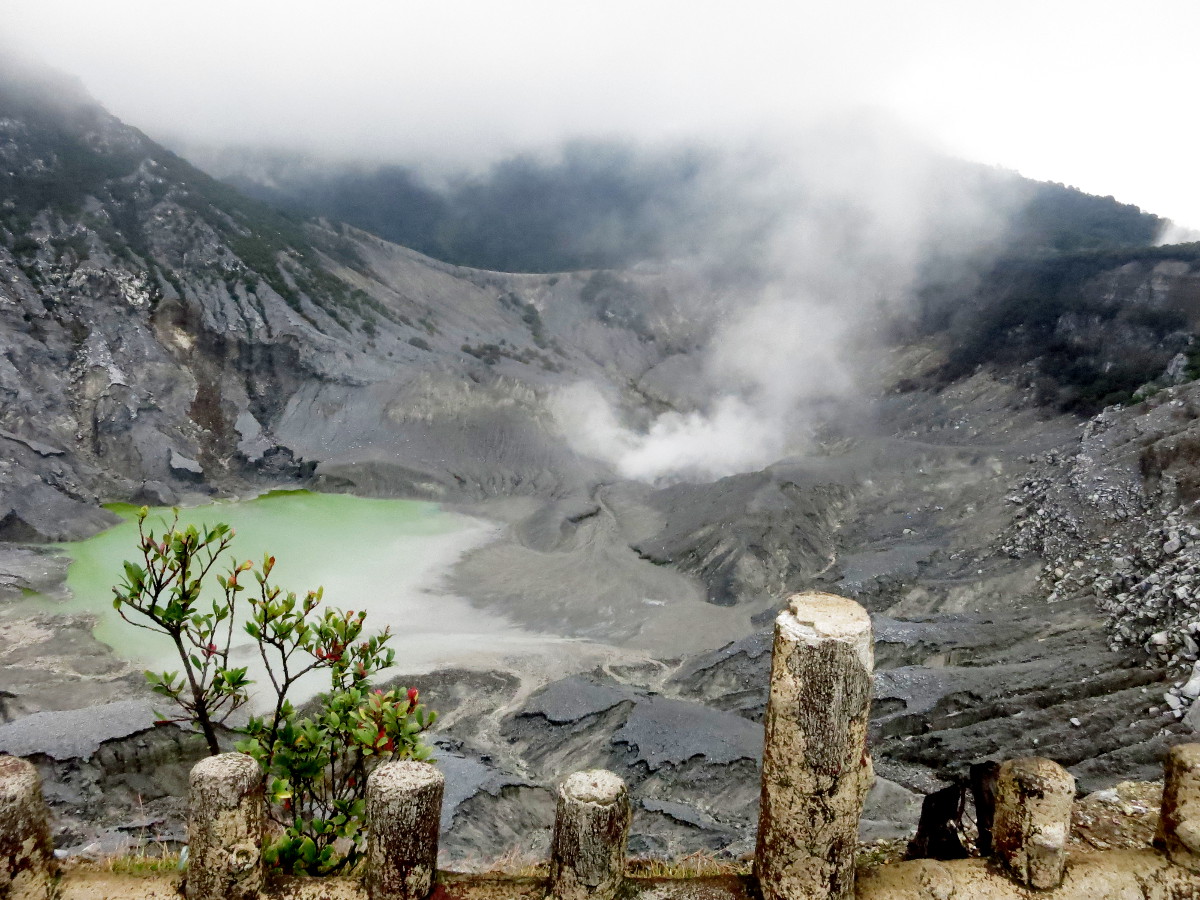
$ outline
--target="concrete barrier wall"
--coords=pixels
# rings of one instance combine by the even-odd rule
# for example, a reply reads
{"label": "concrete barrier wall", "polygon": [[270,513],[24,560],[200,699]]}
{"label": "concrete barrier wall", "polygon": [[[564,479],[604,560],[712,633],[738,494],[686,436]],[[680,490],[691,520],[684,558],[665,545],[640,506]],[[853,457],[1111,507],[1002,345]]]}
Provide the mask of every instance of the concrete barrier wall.
{"label": "concrete barrier wall", "polygon": [[[770,695],[764,731],[762,807],[755,867],[763,900],[996,900],[1036,896],[1054,900],[1200,900],[1200,744],[1174,746],[1166,761],[1162,812],[1154,849],[1071,854],[1066,851],[1075,786],[1073,778],[1054,761],[1032,757],[1002,763],[996,778],[991,858],[953,861],[917,860],[878,867],[856,882],[855,861],[859,817],[872,774],[866,738],[871,696],[872,648],[870,619],[857,603],[828,594],[798,594],[777,618]],[[189,900],[264,897],[261,852],[264,829],[263,792],[257,764],[243,754],[224,754],[203,760],[193,768],[189,801],[190,859],[185,891]],[[382,764],[368,779],[367,828],[369,837],[363,881],[369,900],[425,900],[436,888],[436,864],[443,779],[436,767],[404,760]],[[631,813],[626,785],[613,773],[597,770],[570,774],[560,786],[547,894],[556,900],[611,899],[624,895],[625,851]],[[0,900],[49,900],[54,869],[48,814],[35,768],[25,760],[0,755]]]}
{"label": "concrete barrier wall", "polygon": [[40,778],[35,767],[23,759],[0,755],[0,898],[16,900],[47,900],[51,895],[54,860],[50,834],[48,811],[42,794]]}

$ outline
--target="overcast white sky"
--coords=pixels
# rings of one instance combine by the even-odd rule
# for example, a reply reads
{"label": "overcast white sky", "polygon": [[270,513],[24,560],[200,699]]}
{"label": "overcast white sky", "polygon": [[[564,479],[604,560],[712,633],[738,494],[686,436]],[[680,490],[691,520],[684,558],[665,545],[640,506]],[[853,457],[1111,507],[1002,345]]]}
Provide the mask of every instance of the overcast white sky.
{"label": "overcast white sky", "polygon": [[72,74],[116,114],[154,136],[200,142],[280,145],[348,156],[471,163],[569,137],[626,136],[651,141],[783,133],[825,113],[864,108],[886,109],[957,154],[1134,203],[1189,226],[1200,227],[1200,121],[1195,112],[1200,76],[1200,3],[1195,0],[1039,0],[846,0],[820,3],[708,2],[701,0],[343,0],[339,3],[136,0],[0,0],[0,35]]}

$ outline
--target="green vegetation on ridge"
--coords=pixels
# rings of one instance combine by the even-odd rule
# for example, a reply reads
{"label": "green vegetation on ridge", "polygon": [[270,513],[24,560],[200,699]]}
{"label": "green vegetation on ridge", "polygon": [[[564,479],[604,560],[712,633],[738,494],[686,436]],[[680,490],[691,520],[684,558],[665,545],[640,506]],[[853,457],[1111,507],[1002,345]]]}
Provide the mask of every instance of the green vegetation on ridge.
{"label": "green vegetation on ridge", "polygon": [[1195,358],[1195,336],[1200,330],[1200,310],[1168,292],[1159,302],[1136,299],[1137,288],[1151,279],[1150,270],[1159,263],[1175,262],[1186,272],[1200,268],[1200,243],[1036,254],[1003,257],[965,284],[930,282],[921,297],[922,328],[948,335],[949,358],[940,375],[946,382],[962,377],[980,365],[1028,366],[1039,402],[1087,414],[1114,403],[1128,402],[1138,388],[1160,377],[1173,357],[1182,352]]}
{"label": "green vegetation on ridge", "polygon": [[[39,253],[41,245],[30,233],[35,218],[43,214],[80,223],[95,233],[110,251],[138,267],[146,266],[178,290],[196,272],[175,271],[184,261],[155,258],[148,228],[153,227],[151,210],[163,200],[179,205],[213,230],[237,261],[211,274],[233,290],[240,280],[251,294],[264,282],[300,313],[303,294],[343,328],[353,330],[348,313],[366,322],[395,315],[382,304],[329,273],[321,255],[351,269],[363,268],[351,241],[308,226],[304,218],[257,201],[216,180],[109,115],[73,85],[60,83],[45,73],[15,73],[0,67],[0,117],[17,121],[20,156],[0,166],[0,241],[7,230],[9,249],[21,260]],[[77,258],[85,258],[86,235],[77,233],[56,240],[82,242],[75,248]],[[26,272],[37,283],[36,268],[27,265]],[[89,206],[89,197],[100,203],[99,209]]]}

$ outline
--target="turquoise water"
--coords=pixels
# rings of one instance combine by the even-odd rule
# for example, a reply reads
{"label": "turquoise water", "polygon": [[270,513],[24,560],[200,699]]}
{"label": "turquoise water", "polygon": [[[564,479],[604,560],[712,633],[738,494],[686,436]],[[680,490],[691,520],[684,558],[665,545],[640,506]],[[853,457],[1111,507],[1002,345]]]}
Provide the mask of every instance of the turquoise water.
{"label": "turquoise water", "polygon": [[[497,531],[491,523],[443,510],[434,503],[402,500],[380,500],[298,491],[275,492],[246,501],[221,501],[180,511],[180,524],[210,525],[225,521],[237,532],[228,559],[261,561],[267,551],[277,558],[271,580],[277,585],[300,594],[323,585],[325,605],[367,611],[370,630],[392,629],[399,671],[420,671],[522,635],[495,615],[482,614],[463,599],[440,590],[440,578],[465,551],[489,541]],[[112,607],[112,586],[121,580],[123,559],[138,560],[136,506],[114,505],[108,507],[126,521],[87,540],[58,545],[58,551],[72,557],[67,579],[71,599],[33,598],[25,604],[60,613],[89,613],[96,616],[95,636],[135,664],[155,668],[178,667],[168,642],[123,621]],[[153,508],[146,523],[159,531],[173,518],[171,509]],[[249,638],[240,632],[241,655],[249,657]]]}

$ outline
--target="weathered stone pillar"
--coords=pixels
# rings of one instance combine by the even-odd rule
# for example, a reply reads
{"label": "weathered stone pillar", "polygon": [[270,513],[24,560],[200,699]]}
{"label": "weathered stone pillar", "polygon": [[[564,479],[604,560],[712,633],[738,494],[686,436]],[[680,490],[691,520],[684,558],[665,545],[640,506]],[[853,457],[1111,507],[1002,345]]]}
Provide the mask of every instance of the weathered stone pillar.
{"label": "weathered stone pillar", "polygon": [[186,880],[186,897],[190,900],[250,900],[257,897],[263,883],[262,846],[264,834],[264,801],[261,770],[254,759],[242,753],[226,753],[202,759],[190,772],[188,808],[189,858]]}
{"label": "weathered stone pillar", "polygon": [[47,808],[42,794],[40,778],[35,767],[23,759],[0,754],[0,897],[16,900],[45,900],[51,896],[52,879],[55,868]]}
{"label": "weathered stone pillar", "polygon": [[627,841],[631,818],[631,808],[626,785],[620,777],[606,770],[591,770],[575,773],[566,778],[559,789],[552,844],[548,896],[557,900],[612,900],[619,892],[623,882]]}
{"label": "weathered stone pillar", "polygon": [[1070,830],[1075,788],[1075,779],[1056,762],[1043,758],[1024,758],[1004,762],[998,772],[995,789],[995,807],[992,838],[994,853],[1021,885],[1042,890],[1056,887],[1061,883],[1067,857],[1066,845]]}
{"label": "weathered stone pillar", "polygon": [[1155,844],[1163,849],[1174,863],[1196,872],[1200,872],[1200,744],[1183,744],[1172,747],[1165,760],[1164,789],[1158,829]]}
{"label": "weathered stone pillar", "polygon": [[770,693],[765,721],[761,805],[755,868],[764,900],[836,900],[853,897],[859,817],[873,777],[866,741],[871,698],[873,655],[871,623],[866,611],[854,601],[824,593],[803,593],[789,598],[789,607],[776,618]]}
{"label": "weathered stone pillar", "polygon": [[444,787],[444,775],[430,763],[407,760],[383,764],[368,776],[366,791],[366,809],[368,836],[366,882],[369,900],[425,900],[435,887],[441,809]]}

